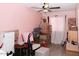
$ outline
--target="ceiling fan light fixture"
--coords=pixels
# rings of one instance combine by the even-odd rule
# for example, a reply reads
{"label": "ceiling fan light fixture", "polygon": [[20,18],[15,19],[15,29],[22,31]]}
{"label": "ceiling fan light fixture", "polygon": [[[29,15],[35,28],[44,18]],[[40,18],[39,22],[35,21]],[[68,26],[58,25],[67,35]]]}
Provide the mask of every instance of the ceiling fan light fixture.
{"label": "ceiling fan light fixture", "polygon": [[45,4],[44,8],[48,8],[49,7],[48,3],[45,3]]}
{"label": "ceiling fan light fixture", "polygon": [[49,11],[46,9],[44,9],[43,12],[45,12],[45,13]]}

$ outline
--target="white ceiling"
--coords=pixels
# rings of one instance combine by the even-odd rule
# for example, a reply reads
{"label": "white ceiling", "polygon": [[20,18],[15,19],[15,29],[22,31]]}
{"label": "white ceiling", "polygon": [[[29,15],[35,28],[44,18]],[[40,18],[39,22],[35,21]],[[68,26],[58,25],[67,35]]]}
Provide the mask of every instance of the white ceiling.
{"label": "white ceiling", "polygon": [[[60,7],[60,9],[53,9],[50,11],[61,11],[74,10],[76,8],[77,4],[78,3],[49,3],[49,7]],[[43,3],[26,3],[26,6],[31,7],[37,7],[41,8],[43,5]],[[33,8],[33,9],[38,11],[39,10],[41,9],[37,9]]]}

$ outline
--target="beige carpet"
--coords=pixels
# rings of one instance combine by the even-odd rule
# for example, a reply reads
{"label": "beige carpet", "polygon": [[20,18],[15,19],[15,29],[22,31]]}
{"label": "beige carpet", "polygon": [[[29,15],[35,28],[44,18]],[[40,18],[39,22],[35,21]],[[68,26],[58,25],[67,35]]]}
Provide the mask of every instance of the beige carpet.
{"label": "beige carpet", "polygon": [[63,48],[61,45],[57,45],[54,44],[50,45],[50,56],[79,56],[79,53],[75,52],[66,51],[64,46]]}

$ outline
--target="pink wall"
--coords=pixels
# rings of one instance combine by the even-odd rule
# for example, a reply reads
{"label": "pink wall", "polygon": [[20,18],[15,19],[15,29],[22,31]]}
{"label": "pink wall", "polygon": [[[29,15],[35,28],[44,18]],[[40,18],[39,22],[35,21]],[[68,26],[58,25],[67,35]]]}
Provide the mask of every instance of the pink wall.
{"label": "pink wall", "polygon": [[41,18],[41,14],[35,11],[30,8],[27,8],[26,5],[22,4],[0,4],[0,32],[3,31],[10,31],[8,30],[12,31],[10,30],[16,30],[17,29],[21,32],[28,32],[33,30],[33,28],[37,27],[39,25]]}

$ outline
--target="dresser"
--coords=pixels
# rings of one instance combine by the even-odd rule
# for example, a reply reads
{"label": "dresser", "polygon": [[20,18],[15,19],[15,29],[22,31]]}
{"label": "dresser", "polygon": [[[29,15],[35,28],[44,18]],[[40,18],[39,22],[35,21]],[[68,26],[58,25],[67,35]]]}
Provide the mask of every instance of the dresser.
{"label": "dresser", "polygon": [[66,50],[69,51],[79,52],[78,41],[78,31],[76,22],[76,18],[69,18],[68,21],[68,35],[67,33],[68,38],[67,36],[68,40],[67,38]]}
{"label": "dresser", "polygon": [[77,31],[68,31],[68,40],[66,46],[66,50],[71,51],[79,52],[78,45],[78,36]]}

